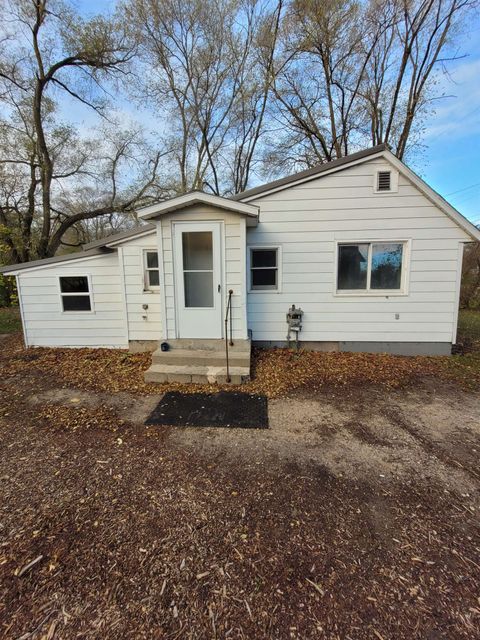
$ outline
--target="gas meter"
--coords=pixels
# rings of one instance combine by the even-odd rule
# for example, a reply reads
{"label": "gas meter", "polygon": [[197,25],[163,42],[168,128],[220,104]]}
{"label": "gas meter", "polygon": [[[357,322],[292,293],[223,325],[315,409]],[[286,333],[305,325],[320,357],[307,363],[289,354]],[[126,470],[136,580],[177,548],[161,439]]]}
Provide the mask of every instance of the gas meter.
{"label": "gas meter", "polygon": [[288,327],[287,335],[287,339],[288,347],[290,347],[290,343],[292,338],[292,333],[295,334],[296,347],[298,351],[299,342],[298,337],[299,332],[302,328],[302,320],[303,312],[301,308],[296,308],[294,303],[289,309],[286,315],[286,319]]}

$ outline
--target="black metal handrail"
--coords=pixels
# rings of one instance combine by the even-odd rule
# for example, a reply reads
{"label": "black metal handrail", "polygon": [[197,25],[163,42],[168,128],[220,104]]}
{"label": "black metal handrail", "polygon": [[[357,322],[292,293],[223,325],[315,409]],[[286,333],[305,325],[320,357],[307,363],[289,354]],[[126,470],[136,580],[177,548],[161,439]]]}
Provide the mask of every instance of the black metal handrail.
{"label": "black metal handrail", "polygon": [[[226,360],[226,379],[229,384],[231,380],[229,369],[229,345],[232,346],[234,345],[233,340],[233,325],[231,309],[231,303],[233,292],[232,288],[228,292],[228,299],[226,308],[225,321],[225,338]],[[230,339],[228,339],[228,325],[230,329]]]}

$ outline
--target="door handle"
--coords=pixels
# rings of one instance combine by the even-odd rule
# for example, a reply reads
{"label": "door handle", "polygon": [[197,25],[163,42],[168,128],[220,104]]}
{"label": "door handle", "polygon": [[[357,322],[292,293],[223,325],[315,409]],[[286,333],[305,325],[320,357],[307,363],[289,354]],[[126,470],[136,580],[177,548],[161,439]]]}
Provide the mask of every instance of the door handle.
{"label": "door handle", "polygon": [[218,289],[217,287],[218,292],[219,294],[221,290],[221,286],[219,283],[218,285]]}

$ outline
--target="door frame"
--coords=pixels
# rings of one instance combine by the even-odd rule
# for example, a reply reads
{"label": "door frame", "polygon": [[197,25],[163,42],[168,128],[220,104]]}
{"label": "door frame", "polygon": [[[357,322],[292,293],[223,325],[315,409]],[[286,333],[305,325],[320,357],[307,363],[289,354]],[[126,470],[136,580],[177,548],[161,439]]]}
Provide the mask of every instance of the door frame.
{"label": "door frame", "polygon": [[[218,281],[213,283],[215,297],[218,282],[221,288],[220,293],[217,298],[219,306],[218,311],[217,322],[218,333],[217,338],[210,339],[223,339],[224,335],[223,326],[223,311],[225,304],[225,253],[224,230],[224,221],[216,219],[204,219],[199,221],[187,220],[172,220],[172,256],[173,282],[175,306],[175,332],[176,338],[195,339],[209,339],[196,336],[182,336],[180,329],[180,315],[182,310],[180,308],[180,297],[182,292],[179,288],[178,283],[178,276],[183,275],[183,268],[181,274],[178,273],[177,268],[180,263],[176,261],[181,258],[177,255],[177,243],[178,235],[189,226],[191,231],[212,230],[216,227],[218,230],[218,237],[219,245],[218,249],[219,261],[219,268]],[[215,233],[213,233],[213,239],[215,239]]]}

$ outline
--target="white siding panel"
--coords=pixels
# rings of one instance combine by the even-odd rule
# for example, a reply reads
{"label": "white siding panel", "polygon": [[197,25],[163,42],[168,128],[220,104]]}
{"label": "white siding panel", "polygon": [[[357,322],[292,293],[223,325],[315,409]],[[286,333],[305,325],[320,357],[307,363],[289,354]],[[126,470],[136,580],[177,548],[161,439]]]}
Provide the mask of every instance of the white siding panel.
{"label": "white siding panel", "polygon": [[[124,349],[127,345],[127,332],[122,310],[123,306],[117,253],[115,252],[88,259],[55,264],[39,270],[24,272],[19,275],[21,289],[27,339],[30,346],[69,346],[74,347],[91,346],[120,347]],[[69,275],[86,275],[90,277],[93,302],[93,313],[62,312],[58,277]]]}
{"label": "white siding panel", "polygon": [[[123,254],[125,291],[129,341],[159,341],[162,334],[161,294],[159,290],[150,291],[145,289],[144,254],[146,250],[157,251],[156,230],[148,234],[122,244]],[[147,309],[143,309],[143,305],[148,305]]]}
{"label": "white siding panel", "polygon": [[[292,303],[304,309],[304,323],[300,339],[314,341],[451,342],[456,303],[455,285],[458,267],[458,244],[469,239],[465,233],[403,176],[399,176],[398,193],[373,194],[373,179],[375,167],[386,162],[372,161],[250,201],[260,207],[260,221],[257,227],[247,229],[247,245],[279,245],[282,249],[282,291],[249,292],[248,297],[249,326],[254,340],[285,341],[286,331],[285,313]],[[411,251],[409,266],[409,287],[406,296],[335,295],[336,241],[409,240]]]}

